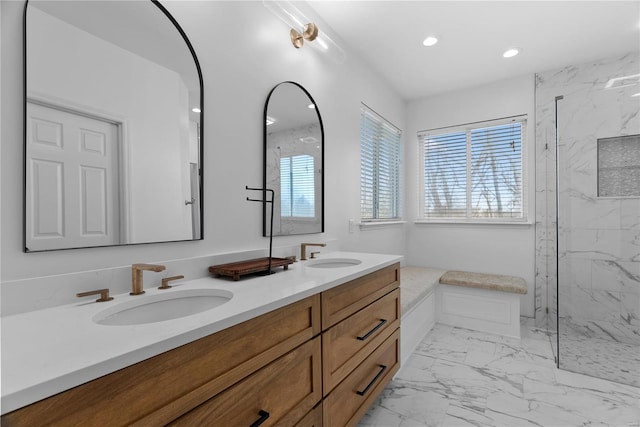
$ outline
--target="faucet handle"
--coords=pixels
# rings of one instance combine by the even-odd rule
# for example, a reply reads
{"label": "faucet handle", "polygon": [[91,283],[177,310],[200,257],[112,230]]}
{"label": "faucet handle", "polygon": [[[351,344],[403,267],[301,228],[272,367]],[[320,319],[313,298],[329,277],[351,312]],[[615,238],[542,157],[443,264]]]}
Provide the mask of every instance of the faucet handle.
{"label": "faucet handle", "polygon": [[172,286],[167,284],[171,281],[182,279],[185,277],[182,275],[176,275],[178,276],[173,276],[161,279],[161,286],[157,288],[162,290],[171,288]]}
{"label": "faucet handle", "polygon": [[321,251],[315,251],[310,253],[310,257],[311,259],[315,259],[317,254],[321,253],[319,252]]}
{"label": "faucet handle", "polygon": [[104,302],[113,300],[114,298],[109,296],[109,289],[98,289],[100,290],[96,290],[79,293],[76,294],[77,297],[83,297],[93,295],[100,295],[100,298],[95,301],[98,302]]}

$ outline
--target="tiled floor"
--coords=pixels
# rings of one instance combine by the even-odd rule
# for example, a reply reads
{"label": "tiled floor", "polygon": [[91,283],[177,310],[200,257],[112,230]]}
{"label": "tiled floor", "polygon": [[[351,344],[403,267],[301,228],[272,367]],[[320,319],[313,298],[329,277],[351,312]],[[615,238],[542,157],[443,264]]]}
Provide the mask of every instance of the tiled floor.
{"label": "tiled floor", "polygon": [[521,426],[555,427],[584,426],[640,427],[640,388],[634,387],[557,369],[554,362],[549,339],[545,333],[527,325],[523,326],[521,340],[509,338],[443,325],[436,325],[362,420],[359,426],[402,427],[425,426],[461,427],[466,426],[516,427]]}
{"label": "tiled floor", "polygon": [[601,378],[640,387],[640,346],[592,337],[587,337],[571,330],[560,332],[560,368],[575,372],[584,373]]}

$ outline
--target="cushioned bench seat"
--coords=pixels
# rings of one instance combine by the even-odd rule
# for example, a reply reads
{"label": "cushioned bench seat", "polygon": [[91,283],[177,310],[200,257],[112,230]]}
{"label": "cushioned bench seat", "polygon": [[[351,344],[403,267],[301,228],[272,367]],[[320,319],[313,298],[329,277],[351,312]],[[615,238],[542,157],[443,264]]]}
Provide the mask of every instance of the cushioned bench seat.
{"label": "cushioned bench seat", "polygon": [[523,278],[511,276],[477,273],[461,271],[448,271],[440,277],[439,282],[444,284],[477,288],[522,294],[526,294],[528,290],[526,283]]}

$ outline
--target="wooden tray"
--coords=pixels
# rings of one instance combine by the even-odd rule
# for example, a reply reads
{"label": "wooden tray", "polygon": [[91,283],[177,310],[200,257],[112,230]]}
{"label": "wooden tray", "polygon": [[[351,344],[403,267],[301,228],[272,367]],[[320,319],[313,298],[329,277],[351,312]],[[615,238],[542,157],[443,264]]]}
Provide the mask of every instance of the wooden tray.
{"label": "wooden tray", "polygon": [[[217,276],[228,276],[232,277],[234,281],[238,281],[242,275],[265,272],[269,269],[269,258],[267,257],[219,265],[209,267],[209,272]],[[284,267],[284,271],[288,269],[288,265],[295,262],[295,257],[283,258],[277,258],[271,257],[271,268]]]}

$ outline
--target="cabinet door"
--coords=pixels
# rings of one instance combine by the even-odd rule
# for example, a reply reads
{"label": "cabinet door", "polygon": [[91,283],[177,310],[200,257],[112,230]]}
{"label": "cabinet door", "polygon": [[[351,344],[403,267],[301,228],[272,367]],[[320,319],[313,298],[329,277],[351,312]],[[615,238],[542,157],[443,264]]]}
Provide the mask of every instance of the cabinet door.
{"label": "cabinet door", "polygon": [[313,339],[275,361],[229,389],[206,402],[173,422],[170,426],[188,426],[205,425],[225,427],[259,425],[265,427],[275,425],[295,426],[321,399],[321,351],[320,336]]}
{"label": "cabinet door", "polygon": [[325,427],[348,426],[355,426],[376,398],[399,368],[399,330],[397,330],[323,400],[323,422]]}
{"label": "cabinet door", "polygon": [[400,290],[396,289],[388,294],[339,323],[323,333],[323,383],[324,395],[326,395],[355,368],[394,331],[400,327]]}
{"label": "cabinet door", "polygon": [[397,263],[390,266],[386,267],[337,287],[333,288],[322,293],[322,330],[325,330],[378,299],[399,286],[400,282],[400,265]]}

